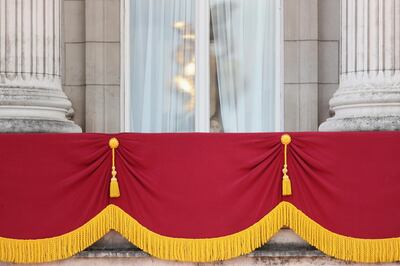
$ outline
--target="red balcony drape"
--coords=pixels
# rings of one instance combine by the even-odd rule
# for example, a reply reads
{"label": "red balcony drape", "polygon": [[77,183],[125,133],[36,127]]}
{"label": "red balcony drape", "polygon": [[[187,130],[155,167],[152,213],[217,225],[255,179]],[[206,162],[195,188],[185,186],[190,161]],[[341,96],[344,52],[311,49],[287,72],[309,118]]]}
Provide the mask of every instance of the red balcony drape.
{"label": "red balcony drape", "polygon": [[[159,258],[186,261],[210,261],[226,259],[250,252],[263,244],[283,226],[288,226],[308,242],[327,254],[340,259],[363,262],[400,261],[400,154],[400,132],[344,132],[339,133],[290,133],[292,141],[287,147],[287,166],[292,192],[289,196],[282,195],[282,174],[284,151],[280,133],[209,134],[205,133],[154,134],[123,133],[115,134],[0,134],[0,260],[11,262],[41,262],[67,258],[86,248],[113,228],[143,250]],[[109,196],[112,154],[108,142],[114,136],[120,141],[115,156],[116,169],[120,196],[114,199]]]}

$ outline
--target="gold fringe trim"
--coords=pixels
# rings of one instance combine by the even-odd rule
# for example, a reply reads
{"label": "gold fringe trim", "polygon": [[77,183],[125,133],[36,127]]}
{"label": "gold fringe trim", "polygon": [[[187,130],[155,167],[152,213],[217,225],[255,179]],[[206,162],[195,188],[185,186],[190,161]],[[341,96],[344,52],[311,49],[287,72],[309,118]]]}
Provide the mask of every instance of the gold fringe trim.
{"label": "gold fringe trim", "polygon": [[58,236],[49,238],[30,240],[24,240],[5,238],[0,237],[0,261],[19,263],[37,263],[46,262],[68,258],[90,246],[106,234],[110,229],[110,222],[112,218],[111,214],[114,207],[113,205],[109,205],[97,215],[85,224],[71,232]]}
{"label": "gold fringe trim", "polygon": [[273,210],[252,226],[237,233],[223,237],[198,239],[174,238],[160,235],[147,229],[117,206],[110,205],[84,225],[73,231],[60,236],[50,238],[34,240],[19,240],[0,237],[0,261],[26,263],[39,263],[68,258],[85,249],[106,234],[109,230],[113,229],[117,231],[138,247],[152,255],[161,259],[198,262],[208,262],[228,259],[249,253],[265,243],[284,226],[288,226],[309,243],[328,255],[341,259],[351,261],[372,263],[381,262],[391,262],[400,260],[400,238],[372,239],[364,239],[347,237],[331,232],[312,220],[290,203],[281,201]]}

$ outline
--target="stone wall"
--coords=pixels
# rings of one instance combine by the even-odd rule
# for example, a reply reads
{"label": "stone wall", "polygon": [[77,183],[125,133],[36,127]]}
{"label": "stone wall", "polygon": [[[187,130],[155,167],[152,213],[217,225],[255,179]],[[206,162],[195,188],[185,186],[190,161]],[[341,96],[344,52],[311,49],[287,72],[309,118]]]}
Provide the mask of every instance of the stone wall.
{"label": "stone wall", "polygon": [[120,101],[119,97],[120,85],[120,0],[64,0],[64,81],[64,90],[71,100],[75,114],[73,119],[87,132],[118,132],[120,128]]}
{"label": "stone wall", "polygon": [[69,98],[71,100],[74,112],[73,119],[85,132],[85,98],[86,85],[85,78],[85,0],[63,0],[63,14],[64,14],[62,27],[63,29],[63,43],[62,52],[63,50],[62,66],[63,90]]}
{"label": "stone wall", "polygon": [[318,125],[324,121],[329,115],[329,106],[328,101],[337,88],[339,80],[339,58],[340,0],[284,0],[284,77],[285,87],[284,91],[285,107],[285,129],[289,131],[314,131],[318,129]]}
{"label": "stone wall", "polygon": [[318,7],[318,37],[319,41],[318,54],[318,83],[319,81],[318,90],[318,124],[320,124],[330,117],[329,104],[330,99],[339,86],[339,77],[340,57],[339,53],[340,41],[340,0],[319,0]]}

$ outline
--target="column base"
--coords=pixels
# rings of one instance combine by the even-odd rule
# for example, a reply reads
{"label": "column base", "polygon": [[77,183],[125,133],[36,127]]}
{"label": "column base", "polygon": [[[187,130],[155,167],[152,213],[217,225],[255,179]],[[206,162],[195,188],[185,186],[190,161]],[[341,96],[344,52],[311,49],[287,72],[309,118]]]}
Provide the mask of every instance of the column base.
{"label": "column base", "polygon": [[400,130],[400,72],[396,70],[395,72],[391,71],[368,71],[342,74],[339,88],[335,93],[329,103],[331,110],[336,114],[319,126],[319,131],[388,131]]}
{"label": "column base", "polygon": [[81,133],[82,131],[80,127],[72,122],[68,120],[64,121],[51,120],[33,119],[14,119],[0,118],[0,133],[61,133]]}
{"label": "column base", "polygon": [[320,125],[319,131],[391,131],[400,130],[400,117],[398,116],[369,117],[364,117],[342,118],[333,118],[335,117],[329,119],[325,122]]}
{"label": "column base", "polygon": [[68,119],[71,109],[71,103],[61,88],[61,79],[57,77],[39,80],[34,78],[26,79],[17,78],[12,80],[4,78],[2,84],[0,74],[0,133],[11,132],[33,132],[54,132],[65,133],[82,132],[81,128],[72,121]]}

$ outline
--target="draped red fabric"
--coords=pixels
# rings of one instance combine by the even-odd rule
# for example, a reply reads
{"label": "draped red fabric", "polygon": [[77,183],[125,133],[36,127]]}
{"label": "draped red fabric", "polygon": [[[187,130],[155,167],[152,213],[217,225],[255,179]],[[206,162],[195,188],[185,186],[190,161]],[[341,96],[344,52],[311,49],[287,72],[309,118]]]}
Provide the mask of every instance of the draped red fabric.
{"label": "draped red fabric", "polygon": [[352,237],[377,239],[395,237],[400,237],[400,214],[399,210],[400,190],[400,134],[396,132],[383,132],[345,133],[293,133],[288,156],[289,171],[293,188],[293,195],[287,199],[311,218],[325,228],[338,234]]}
{"label": "draped red fabric", "polygon": [[[282,201],[288,201],[324,228],[341,235],[353,237],[374,239],[400,237],[400,215],[398,204],[400,200],[400,132],[380,132],[355,133],[291,133],[292,142],[288,147],[288,172],[292,185],[292,196],[282,196],[281,190],[283,159],[283,146],[280,141],[281,133],[210,134],[192,133],[168,134],[140,134],[136,133],[106,134],[0,134],[0,237],[16,239],[39,239],[62,235],[81,226],[95,216],[109,204],[115,204],[150,230],[164,236],[184,238],[207,238],[230,235],[251,226],[267,214]],[[116,167],[121,196],[114,199],[109,198],[109,188],[111,173],[111,152],[107,141],[112,137],[117,137],[120,144],[116,152]]]}
{"label": "draped red fabric", "polygon": [[0,237],[20,239],[37,239],[58,236],[78,228],[105,208],[109,202],[108,189],[111,156],[107,144],[109,136],[98,134],[0,134]]}

